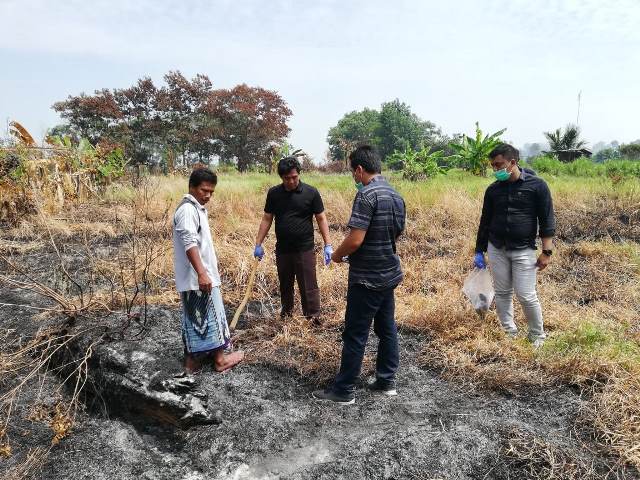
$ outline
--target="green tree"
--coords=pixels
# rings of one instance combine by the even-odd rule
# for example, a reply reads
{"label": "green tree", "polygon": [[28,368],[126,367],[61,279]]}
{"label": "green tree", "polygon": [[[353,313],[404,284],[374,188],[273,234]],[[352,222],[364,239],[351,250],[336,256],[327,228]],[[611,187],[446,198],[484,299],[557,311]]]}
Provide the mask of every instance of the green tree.
{"label": "green tree", "polygon": [[390,156],[397,151],[402,152],[408,149],[419,150],[423,146],[445,148],[448,142],[447,138],[442,136],[441,131],[431,122],[423,120],[413,113],[408,105],[397,99],[382,104],[380,111],[369,109],[347,113],[328,133],[327,139],[331,156],[335,160],[344,161],[349,151],[355,148],[358,144],[367,143],[377,148],[384,161],[388,164]]}
{"label": "green tree", "polygon": [[594,162],[598,163],[602,163],[608,160],[619,159],[621,158],[621,153],[619,148],[604,148],[596,153],[592,158]]}
{"label": "green tree", "polygon": [[586,141],[580,139],[581,130],[577,125],[568,124],[563,131],[561,127],[551,132],[544,132],[544,135],[549,143],[550,151],[557,155],[559,151],[579,149],[586,146]]}
{"label": "green tree", "polygon": [[628,144],[624,144],[620,146],[619,150],[622,157],[632,160],[640,160],[640,143],[632,143]]}
{"label": "green tree", "polygon": [[501,143],[500,137],[506,130],[506,128],[492,134],[483,136],[483,133],[479,126],[479,122],[476,122],[476,128],[475,139],[464,135],[459,143],[453,142],[448,145],[455,151],[454,157],[459,165],[477,175],[485,176],[489,163],[488,155],[495,147]]}
{"label": "green tree", "polygon": [[339,120],[338,124],[329,130],[327,138],[330,153],[334,160],[345,161],[346,157],[351,150],[361,143],[367,143],[379,149],[380,140],[377,136],[380,130],[380,115],[377,110],[365,108],[363,111],[352,111]]}
{"label": "green tree", "polygon": [[428,121],[424,121],[412,112],[409,106],[397,99],[392,101],[383,103],[381,107],[380,115],[378,136],[380,140],[379,147],[380,153],[383,159],[395,151],[404,151],[410,148],[415,149],[421,149],[422,145],[431,146],[441,134],[440,130],[432,123]]}

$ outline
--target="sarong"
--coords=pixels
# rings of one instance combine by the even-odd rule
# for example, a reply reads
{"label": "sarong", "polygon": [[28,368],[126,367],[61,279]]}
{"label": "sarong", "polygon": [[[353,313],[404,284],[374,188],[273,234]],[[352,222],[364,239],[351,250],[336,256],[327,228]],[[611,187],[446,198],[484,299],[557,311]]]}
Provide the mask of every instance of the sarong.
{"label": "sarong", "polygon": [[180,293],[182,304],[182,336],[186,353],[197,353],[208,352],[220,348],[226,348],[229,344],[231,338],[222,299],[220,288],[215,286],[210,293],[199,291],[188,291]]}

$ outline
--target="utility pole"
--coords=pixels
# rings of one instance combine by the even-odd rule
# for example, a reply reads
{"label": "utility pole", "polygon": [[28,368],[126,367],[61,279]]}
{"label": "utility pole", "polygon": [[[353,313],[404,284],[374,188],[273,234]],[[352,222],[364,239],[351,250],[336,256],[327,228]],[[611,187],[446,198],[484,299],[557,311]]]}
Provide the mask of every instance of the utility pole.
{"label": "utility pole", "polygon": [[579,126],[579,121],[581,102],[581,89],[578,94],[577,100],[578,100],[577,116],[576,119],[576,126]]}

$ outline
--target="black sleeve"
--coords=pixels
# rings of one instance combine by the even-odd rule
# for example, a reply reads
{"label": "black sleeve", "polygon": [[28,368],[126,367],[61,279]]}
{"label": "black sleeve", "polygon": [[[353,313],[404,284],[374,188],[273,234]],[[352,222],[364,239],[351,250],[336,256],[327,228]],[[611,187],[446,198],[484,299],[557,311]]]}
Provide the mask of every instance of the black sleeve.
{"label": "black sleeve", "polygon": [[275,209],[274,200],[274,195],[272,189],[270,189],[267,194],[264,210],[265,213],[272,214],[274,213],[274,207]]}
{"label": "black sleeve", "polygon": [[546,182],[541,181],[537,191],[537,199],[536,208],[539,227],[539,236],[542,238],[552,237],[555,235],[556,225],[553,203],[550,191]]}
{"label": "black sleeve", "polygon": [[394,211],[394,216],[395,240],[404,232],[406,219],[406,205],[404,199],[400,197],[400,201],[398,207],[398,212]]}
{"label": "black sleeve", "polygon": [[493,213],[493,204],[489,187],[485,192],[481,216],[477,235],[475,251],[478,252],[486,252],[488,247],[489,235],[489,228]]}
{"label": "black sleeve", "polygon": [[314,214],[319,214],[323,212],[324,211],[324,207],[322,199],[320,193],[316,189],[312,202],[312,209]]}

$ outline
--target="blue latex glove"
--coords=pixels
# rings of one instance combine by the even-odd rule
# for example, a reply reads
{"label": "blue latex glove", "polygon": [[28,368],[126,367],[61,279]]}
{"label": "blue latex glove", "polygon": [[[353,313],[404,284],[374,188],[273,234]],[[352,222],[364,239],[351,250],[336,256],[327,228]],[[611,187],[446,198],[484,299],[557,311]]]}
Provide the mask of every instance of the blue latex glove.
{"label": "blue latex glove", "polygon": [[331,244],[328,244],[324,246],[324,263],[326,267],[331,261],[331,257],[333,253],[333,248]]}
{"label": "blue latex glove", "polygon": [[261,261],[264,255],[264,250],[262,246],[263,245],[256,245],[254,251],[253,255]]}
{"label": "blue latex glove", "polygon": [[485,260],[484,253],[480,252],[477,252],[474,257],[474,266],[477,268],[481,269],[485,269],[486,268],[486,264]]}

